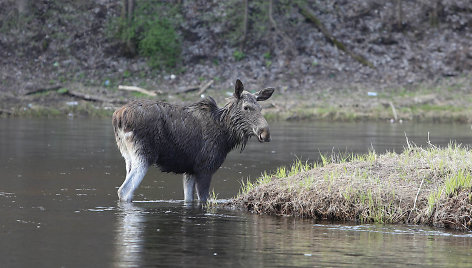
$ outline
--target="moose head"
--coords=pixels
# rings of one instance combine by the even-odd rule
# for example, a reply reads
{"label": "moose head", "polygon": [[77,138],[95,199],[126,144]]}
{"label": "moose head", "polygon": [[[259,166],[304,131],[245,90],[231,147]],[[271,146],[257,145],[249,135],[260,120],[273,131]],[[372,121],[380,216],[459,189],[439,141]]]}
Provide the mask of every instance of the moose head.
{"label": "moose head", "polygon": [[265,118],[263,117],[261,111],[262,109],[258,101],[264,101],[270,98],[274,91],[274,88],[267,88],[263,89],[258,92],[253,94],[244,90],[242,82],[238,79],[235,85],[235,90],[233,95],[234,99],[234,109],[232,119],[233,122],[237,122],[243,132],[248,136],[256,136],[259,142],[270,142],[270,133],[268,124]]}

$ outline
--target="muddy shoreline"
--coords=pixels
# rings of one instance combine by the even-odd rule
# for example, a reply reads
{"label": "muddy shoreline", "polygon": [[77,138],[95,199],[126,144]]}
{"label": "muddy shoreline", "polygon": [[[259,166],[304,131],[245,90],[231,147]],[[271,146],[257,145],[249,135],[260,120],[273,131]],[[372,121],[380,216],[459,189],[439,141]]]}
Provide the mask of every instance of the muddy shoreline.
{"label": "muddy shoreline", "polygon": [[[267,119],[271,121],[313,121],[317,120],[334,121],[380,121],[403,122],[407,121],[422,122],[439,122],[472,123],[472,112],[469,108],[472,97],[472,80],[468,77],[444,79],[433,83],[421,83],[407,87],[403,86],[391,86],[386,88],[370,85],[333,83],[322,89],[310,91],[296,91],[274,85],[276,89],[274,96],[270,101],[263,103],[264,113]],[[232,85],[215,82],[203,92],[196,90],[185,92],[150,90],[157,96],[149,96],[139,92],[124,91],[117,88],[101,87],[88,87],[81,84],[72,84],[68,86],[57,86],[34,91],[28,91],[23,94],[0,94],[0,117],[110,117],[115,109],[134,99],[141,98],[155,99],[183,105],[198,101],[201,97],[212,96],[221,107],[231,92]],[[248,90],[252,91],[259,90],[254,85],[249,85]]]}

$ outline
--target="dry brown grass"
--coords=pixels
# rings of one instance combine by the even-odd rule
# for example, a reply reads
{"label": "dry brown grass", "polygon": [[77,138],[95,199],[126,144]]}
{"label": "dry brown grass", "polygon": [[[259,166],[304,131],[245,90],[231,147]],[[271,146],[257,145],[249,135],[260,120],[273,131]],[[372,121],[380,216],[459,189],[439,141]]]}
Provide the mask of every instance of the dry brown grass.
{"label": "dry brown grass", "polygon": [[327,161],[324,156],[324,164],[288,177],[266,176],[254,185],[244,185],[240,195],[233,200],[232,205],[257,213],[280,215],[291,215],[319,219],[366,222],[426,224],[436,226],[466,230],[472,230],[472,150],[452,144],[444,148],[431,147],[425,148],[410,146],[400,154],[390,153],[379,155],[372,152],[366,155],[343,158],[337,157],[337,161]]}

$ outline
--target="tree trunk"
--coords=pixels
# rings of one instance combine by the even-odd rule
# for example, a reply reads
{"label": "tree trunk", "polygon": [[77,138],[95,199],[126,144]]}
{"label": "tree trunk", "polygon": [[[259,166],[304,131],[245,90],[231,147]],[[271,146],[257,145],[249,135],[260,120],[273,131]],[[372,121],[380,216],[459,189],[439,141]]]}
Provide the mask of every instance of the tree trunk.
{"label": "tree trunk", "polygon": [[440,1],[438,0],[433,0],[431,4],[433,5],[430,15],[430,22],[431,26],[436,27],[439,25],[439,19],[440,5]]}
{"label": "tree trunk", "polygon": [[[121,29],[121,31],[125,31],[131,26],[133,22],[134,4],[134,0],[123,0],[122,3],[122,9],[121,16],[122,20],[125,25],[123,25],[123,29]],[[134,42],[131,38],[127,38],[124,45],[126,53],[132,55],[132,56],[136,55],[136,46]]]}
{"label": "tree trunk", "polygon": [[396,28],[399,30],[403,29],[403,9],[402,0],[396,0]]}
{"label": "tree trunk", "polygon": [[128,23],[132,24],[131,23],[133,18],[134,8],[134,0],[127,0],[128,3],[127,8],[127,13],[128,17],[127,15]]}
{"label": "tree trunk", "polygon": [[243,34],[241,42],[241,51],[244,47],[246,42],[248,25],[248,0],[243,0],[244,9],[243,20]]}
{"label": "tree trunk", "polygon": [[126,19],[127,17],[127,13],[128,1],[126,0],[122,0],[122,4],[121,17],[122,19]]}
{"label": "tree trunk", "polygon": [[269,20],[271,23],[274,30],[277,30],[277,26],[275,20],[273,18],[273,0],[269,0],[268,14]]}

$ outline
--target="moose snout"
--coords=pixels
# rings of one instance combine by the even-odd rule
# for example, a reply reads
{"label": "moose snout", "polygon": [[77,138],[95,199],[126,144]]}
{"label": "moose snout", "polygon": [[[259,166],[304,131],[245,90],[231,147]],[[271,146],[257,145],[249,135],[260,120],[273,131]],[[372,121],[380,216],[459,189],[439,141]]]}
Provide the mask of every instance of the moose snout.
{"label": "moose snout", "polygon": [[259,142],[270,142],[271,138],[270,137],[270,131],[268,127],[264,128],[259,129],[257,135]]}

